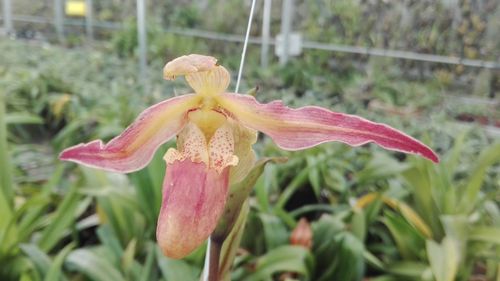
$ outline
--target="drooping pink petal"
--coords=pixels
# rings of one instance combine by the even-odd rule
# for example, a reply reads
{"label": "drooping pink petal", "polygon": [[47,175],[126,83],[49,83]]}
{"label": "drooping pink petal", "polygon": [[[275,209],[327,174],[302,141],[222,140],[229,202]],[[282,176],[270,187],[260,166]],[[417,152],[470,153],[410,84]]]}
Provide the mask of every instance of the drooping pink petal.
{"label": "drooping pink petal", "polygon": [[228,93],[224,93],[218,99],[219,104],[234,115],[243,125],[263,132],[271,137],[280,148],[288,150],[298,150],[308,148],[328,141],[339,141],[353,146],[357,146],[373,142],[387,149],[420,155],[435,162],[439,162],[438,156],[427,146],[415,139],[387,125],[373,122],[357,116],[333,112],[327,109],[315,106],[309,106],[293,109],[284,106],[281,101],[276,101],[266,104],[260,104],[253,96]]}
{"label": "drooping pink petal", "polygon": [[161,249],[165,255],[174,258],[182,258],[190,253],[205,241],[214,230],[223,211],[228,191],[229,166],[219,173],[214,169],[208,169],[204,162],[196,163],[188,159],[167,164],[166,176],[164,180],[162,205],[158,220],[156,236]]}
{"label": "drooping pink petal", "polygon": [[60,159],[70,161],[89,166],[111,171],[127,173],[141,169],[150,161],[158,147],[177,134],[183,127],[187,121],[187,111],[196,106],[197,101],[194,95],[185,95],[178,97],[172,98],[154,105],[142,112],[136,120],[118,136],[114,138],[106,144],[99,140],[77,145],[66,149],[59,156]]}

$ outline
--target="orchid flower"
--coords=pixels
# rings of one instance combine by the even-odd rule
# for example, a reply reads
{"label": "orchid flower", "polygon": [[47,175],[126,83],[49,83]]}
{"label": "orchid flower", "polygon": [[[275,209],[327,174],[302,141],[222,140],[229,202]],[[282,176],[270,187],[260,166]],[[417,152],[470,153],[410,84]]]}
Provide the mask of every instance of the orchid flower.
{"label": "orchid flower", "polygon": [[154,105],[147,109],[122,133],[105,144],[100,140],[74,146],[62,151],[60,159],[114,172],[127,173],[138,170],[147,165],[160,145],[177,135],[177,149],[170,148],[163,157],[167,164],[163,187],[162,205],[158,219],[156,235],[160,247],[165,255],[175,258],[182,258],[194,250],[210,236],[223,212],[229,184],[241,181],[254,165],[255,156],[251,146],[256,142],[258,130],[268,135],[281,149],[294,151],[309,148],[326,142],[337,141],[353,146],[359,146],[372,141],[386,149],[419,155],[438,163],[438,156],[428,147],[417,140],[387,125],[372,122],[357,116],[338,113],[316,106],[309,106],[293,109],[284,106],[280,100],[264,104],[260,103],[252,96],[226,92],[230,81],[230,75],[224,67],[217,64],[217,60],[209,56],[193,54],[174,59],[165,65],[163,73],[165,79],[170,80],[183,75],[195,93],[172,98]]}

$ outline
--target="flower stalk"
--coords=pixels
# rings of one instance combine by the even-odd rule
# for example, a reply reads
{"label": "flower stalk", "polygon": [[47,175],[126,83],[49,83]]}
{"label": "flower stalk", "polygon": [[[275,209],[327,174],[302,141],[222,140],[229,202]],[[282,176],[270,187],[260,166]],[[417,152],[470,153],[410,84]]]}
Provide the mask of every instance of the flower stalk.
{"label": "flower stalk", "polygon": [[221,242],[216,239],[210,238],[209,263],[208,261],[208,280],[206,281],[220,281],[219,278],[219,266],[220,258],[222,247],[222,242]]}

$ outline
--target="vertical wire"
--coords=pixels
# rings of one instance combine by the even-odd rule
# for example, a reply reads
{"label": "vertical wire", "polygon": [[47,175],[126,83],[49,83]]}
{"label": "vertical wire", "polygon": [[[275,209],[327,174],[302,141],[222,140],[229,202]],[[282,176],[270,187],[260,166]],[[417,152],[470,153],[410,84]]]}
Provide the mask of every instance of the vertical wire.
{"label": "vertical wire", "polygon": [[209,269],[208,270],[210,257],[211,240],[209,237],[207,240],[207,249],[205,254],[205,258],[203,270],[202,275],[203,273],[203,281],[208,281]]}
{"label": "vertical wire", "polygon": [[256,0],[252,0],[252,3],[249,18],[245,37],[242,54],[241,57],[240,65],[238,73],[237,81],[235,89],[235,93],[238,93],[242,73],[244,64],[249,37],[254,11]]}
{"label": "vertical wire", "polygon": [[[247,27],[245,38],[243,45],[243,49],[241,57],[236,86],[235,89],[235,93],[237,93],[239,89],[239,84],[240,84],[243,67],[246,54],[246,51],[248,43],[254,11],[256,0],[252,0],[251,8],[248,22]],[[204,281],[208,280],[208,269],[210,254],[210,248],[211,240],[209,237],[207,244],[207,250],[205,254],[204,269],[202,275],[203,273],[203,279]]]}

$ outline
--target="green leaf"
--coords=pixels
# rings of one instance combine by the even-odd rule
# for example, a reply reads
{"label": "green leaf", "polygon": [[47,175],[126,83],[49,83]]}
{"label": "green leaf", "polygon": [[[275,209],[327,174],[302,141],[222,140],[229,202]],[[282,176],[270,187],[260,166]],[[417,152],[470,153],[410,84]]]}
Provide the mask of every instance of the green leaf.
{"label": "green leaf", "polygon": [[263,213],[259,213],[258,216],[262,225],[264,231],[264,235],[265,243],[267,251],[271,250],[281,245],[288,243],[288,232],[285,226],[282,221],[277,217],[275,215]]}
{"label": "green leaf", "polygon": [[77,192],[76,186],[72,186],[69,192],[54,213],[51,222],[48,227],[44,229],[39,240],[38,239],[38,244],[43,251],[48,251],[54,247],[62,236],[63,236],[69,226],[74,223],[75,217],[75,211],[77,210],[78,204],[80,200],[80,196]]}
{"label": "green leaf", "polygon": [[456,242],[452,239],[448,237],[444,237],[441,244],[439,244],[431,240],[427,240],[426,247],[430,265],[436,281],[454,281],[458,270],[459,262],[459,256],[456,247]]}
{"label": "green leaf", "polygon": [[20,124],[42,124],[44,123],[43,119],[38,116],[38,115],[27,113],[10,113],[6,115],[5,121],[7,125]]}
{"label": "green leaf", "polygon": [[2,194],[3,200],[2,204],[7,204],[7,206],[12,207],[13,205],[13,192],[12,173],[9,152],[10,151],[7,146],[7,137],[6,116],[5,93],[3,89],[0,92],[0,168],[0,191]]}
{"label": "green leaf", "polygon": [[[100,211],[102,211],[103,219],[110,225],[115,236],[119,238],[121,245],[126,245],[129,241],[135,237],[141,237],[146,230],[146,220],[140,211],[141,210],[135,190],[130,186],[127,178],[123,175],[111,174],[93,169],[81,167],[80,169],[84,172],[86,181],[90,187],[84,190],[85,194],[91,195],[97,197],[98,206]],[[149,228],[151,235],[154,230]]]}
{"label": "green leaf", "polygon": [[11,208],[11,205],[5,195],[6,195],[2,189],[0,189],[0,251],[0,257],[7,254],[7,252],[14,248],[18,241],[18,235],[17,226],[15,221],[15,217]]}
{"label": "green leaf", "polygon": [[287,212],[285,211],[290,217],[298,219],[303,216],[307,213],[311,212],[330,213],[334,213],[337,209],[335,205],[325,204],[308,204],[297,208],[292,211]]}
{"label": "green leaf", "polygon": [[316,271],[312,279],[316,281],[343,280],[358,280],[363,273],[364,269],[363,263],[364,249],[362,242],[352,234],[345,231],[345,225],[340,219],[328,215],[324,215],[317,221],[312,223],[313,235],[313,251],[316,261]]}
{"label": "green leaf", "polygon": [[315,252],[315,256],[319,257],[318,262],[325,261],[330,258],[330,254],[322,251],[330,246],[331,246],[331,242],[337,234],[344,230],[345,224],[340,220],[330,215],[323,215],[319,220],[312,223],[313,235],[313,251]]}
{"label": "green leaf", "polygon": [[45,276],[47,273],[51,265],[51,260],[49,256],[44,252],[36,245],[32,244],[21,244],[20,247],[23,252],[28,256],[41,276]]}
{"label": "green leaf", "polygon": [[351,225],[351,230],[354,235],[361,241],[364,241],[367,233],[366,220],[365,215],[363,209],[359,209],[355,208],[352,212]]}
{"label": "green leaf", "polygon": [[18,235],[20,241],[25,241],[30,238],[34,231],[37,231],[40,225],[46,223],[47,217],[52,220],[54,217],[47,216],[47,210],[52,206],[53,202],[50,196],[58,185],[64,173],[64,165],[61,163],[56,165],[55,170],[49,180],[43,186],[40,192],[34,195],[22,204],[21,207],[16,210],[15,216],[21,219],[20,220],[17,225],[19,230]]}
{"label": "green leaf", "polygon": [[[448,167],[446,167],[444,163],[440,163],[442,164],[430,166],[428,171],[432,186],[432,195],[435,202],[438,208],[440,213],[445,214],[451,214],[456,212],[457,201],[456,194],[456,189],[453,185],[449,176],[448,178]],[[427,166],[431,165],[429,162]]]}
{"label": "green leaf", "polygon": [[408,205],[402,201],[393,198],[387,197],[382,197],[382,201],[391,207],[402,215],[408,223],[415,227],[415,229],[419,231],[421,235],[427,238],[432,238],[432,233],[429,226],[424,222],[417,212],[416,212]]}
{"label": "green leaf", "polygon": [[469,235],[469,239],[471,240],[478,241],[500,245],[500,227],[477,226],[476,226],[470,230]]}
{"label": "green leaf", "polygon": [[134,261],[135,252],[136,252],[137,241],[135,238],[130,241],[125,250],[123,254],[122,259],[121,265],[124,272],[130,272],[132,268]]}
{"label": "green leaf", "polygon": [[244,204],[237,220],[233,227],[231,232],[225,240],[222,247],[221,252],[220,262],[219,269],[219,275],[220,279],[226,281],[230,280],[231,267],[232,267],[236,255],[245,229],[245,225],[248,217],[249,209],[248,198],[244,203]]}
{"label": "green leaf", "polygon": [[434,165],[425,159],[415,158],[411,158],[412,166],[409,170],[406,170],[403,174],[408,184],[411,186],[412,196],[415,202],[413,208],[423,219],[430,227],[434,237],[441,237],[442,233],[442,229],[439,218],[439,217],[434,214],[440,213],[433,198],[433,183],[430,175]]}
{"label": "green leaf", "polygon": [[443,215],[440,216],[446,236],[454,242],[455,242],[455,250],[458,260],[461,261],[466,257],[468,234],[469,236],[469,223],[467,217],[464,215]]}
{"label": "green leaf", "polygon": [[72,121],[62,128],[58,133],[52,140],[52,144],[53,143],[58,147],[63,147],[65,141],[72,139],[72,136],[77,135],[78,135],[78,131],[81,130],[84,125],[92,122],[91,120],[81,119],[77,119]]}
{"label": "green leaf", "polygon": [[124,250],[121,245],[119,239],[114,232],[112,228],[109,224],[103,224],[98,227],[97,231],[97,235],[101,243],[112,253],[115,260],[117,260],[124,255]]}
{"label": "green leaf", "polygon": [[256,87],[252,88],[245,93],[247,95],[256,96],[257,93],[259,89],[259,87]]}
{"label": "green leaf", "polygon": [[460,133],[456,138],[455,136],[454,144],[452,150],[445,156],[447,156],[445,160],[447,162],[442,166],[445,166],[447,169],[448,178],[451,180],[452,176],[460,162],[461,156],[464,150],[464,148],[465,140],[469,133],[469,130],[464,130],[464,131]]}
{"label": "green leaf", "polygon": [[335,269],[331,275],[323,275],[322,278],[318,278],[318,281],[340,280],[351,281],[360,280],[364,274],[364,245],[359,239],[349,232],[342,232],[335,236],[334,244],[338,244],[337,252],[333,254],[337,257],[337,261],[334,267]]}
{"label": "green leaf", "polygon": [[240,182],[231,186],[229,191],[228,198],[226,202],[222,217],[220,219],[216,228],[211,237],[216,240],[223,241],[230,232],[235,222],[239,215],[241,208],[248,197],[258,179],[264,170],[266,164],[273,162],[280,163],[286,161],[286,158],[265,158],[258,161],[254,166],[246,177]]}
{"label": "green leaf", "polygon": [[385,267],[382,261],[377,257],[371,253],[369,251],[365,250],[363,255],[367,263],[375,268],[379,270],[385,270]]}
{"label": "green leaf", "polygon": [[162,146],[155,154],[153,158],[146,168],[130,174],[129,177],[134,184],[134,186],[137,196],[138,202],[142,211],[148,220],[148,225],[156,225],[157,216],[160,210],[162,195],[162,179],[164,178],[165,170],[165,161],[163,160],[163,156],[167,148],[173,146],[173,142],[169,142],[166,146]]}
{"label": "green leaf", "polygon": [[255,270],[255,272],[246,277],[243,281],[257,281],[270,279],[273,274],[280,272],[294,272],[303,275],[307,278],[310,274],[310,268],[308,264],[312,258],[308,250],[302,247],[286,245],[274,249],[258,259]]}
{"label": "green leaf", "polygon": [[397,281],[399,280],[395,277],[387,275],[383,275],[385,276],[379,276],[374,278],[368,279],[371,281]]}
{"label": "green leaf", "polygon": [[183,260],[178,260],[169,258],[163,255],[160,249],[157,246],[156,250],[156,254],[158,262],[158,265],[161,271],[163,276],[166,281],[177,281],[181,280],[190,281],[195,281],[200,273],[200,270],[190,265]]}
{"label": "green leaf", "polygon": [[67,258],[65,264],[67,264],[68,268],[72,268],[77,271],[82,273],[88,277],[95,281],[125,281],[125,279],[121,273],[116,269],[116,266],[110,263],[108,259],[100,255],[99,255],[88,249],[79,249],[70,253]]}
{"label": "green leaf", "polygon": [[147,248],[147,256],[144,265],[140,274],[141,277],[140,281],[145,281],[152,280],[152,273],[153,273],[155,269],[154,264],[156,253],[156,244],[151,242],[150,242],[146,244]]}
{"label": "green leaf", "polygon": [[420,262],[404,261],[402,262],[398,262],[387,264],[386,267],[387,271],[396,275],[412,278],[418,280],[425,280],[423,277],[428,269],[428,265]]}
{"label": "green leaf", "polygon": [[464,211],[469,212],[473,209],[476,203],[479,191],[484,180],[487,171],[489,167],[496,163],[500,161],[500,142],[497,142],[482,151],[470,177],[467,185],[463,194],[461,202],[461,206]]}
{"label": "green leaf", "polygon": [[269,200],[270,200],[269,192],[268,188],[269,184],[268,178],[264,172],[265,175],[259,179],[256,183],[255,188],[255,197],[257,201],[258,205],[258,209],[265,212],[269,211],[271,208]]}
{"label": "green leaf", "polygon": [[29,238],[35,229],[39,226],[41,221],[44,219],[46,210],[49,208],[52,203],[49,196],[44,193],[46,192],[41,192],[34,195],[23,203],[16,211],[16,215],[14,216],[21,218],[18,224],[19,231],[20,237],[19,236],[20,241],[24,241]]}
{"label": "green leaf", "polygon": [[402,163],[389,156],[385,153],[380,153],[376,152],[368,163],[363,170],[357,173],[356,176],[358,180],[360,185],[365,185],[370,182],[390,177],[400,174],[411,167],[406,163]]}
{"label": "green leaf", "polygon": [[57,255],[52,263],[45,276],[44,281],[58,281],[62,278],[65,280],[63,273],[62,266],[65,259],[70,252],[76,245],[72,243],[67,245],[57,254]]}
{"label": "green leaf", "polygon": [[17,280],[23,278],[25,276],[29,277],[28,281],[37,280],[41,280],[41,274],[36,270],[36,266],[30,256],[26,254],[27,255],[18,254],[18,255],[6,257],[2,257],[0,260],[1,265],[0,268],[0,277],[4,280]]}
{"label": "green leaf", "polygon": [[421,256],[424,248],[425,242],[424,238],[420,234],[414,227],[401,217],[390,211],[386,211],[382,220],[383,223],[387,226],[393,237],[400,253],[405,259],[411,259],[416,258]]}
{"label": "green leaf", "polygon": [[315,194],[316,198],[320,198],[322,186],[321,185],[321,168],[316,166],[316,162],[318,161],[315,157],[311,156],[306,156],[308,166],[311,166],[308,177],[309,177],[309,181],[312,187]]}
{"label": "green leaf", "polygon": [[308,181],[309,171],[312,167],[310,166],[301,171],[297,176],[295,176],[288,186],[283,190],[278,199],[275,205],[275,208],[279,208],[283,209],[286,204],[295,192],[298,189],[303,186]]}

